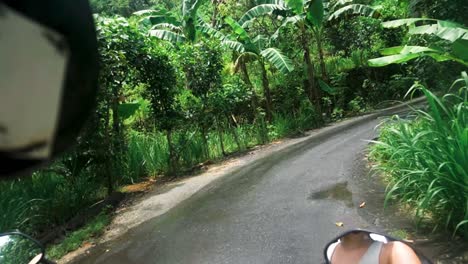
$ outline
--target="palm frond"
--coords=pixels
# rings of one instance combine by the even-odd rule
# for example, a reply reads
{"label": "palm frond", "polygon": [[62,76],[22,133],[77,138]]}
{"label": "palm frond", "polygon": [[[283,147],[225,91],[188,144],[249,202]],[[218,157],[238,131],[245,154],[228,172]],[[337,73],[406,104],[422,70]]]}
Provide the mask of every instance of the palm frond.
{"label": "palm frond", "polygon": [[345,6],[339,9],[331,14],[328,19],[330,21],[338,18],[345,15],[357,15],[371,17],[376,17],[380,16],[379,12],[371,6],[359,4],[353,4],[351,5]]}
{"label": "palm frond", "polygon": [[265,15],[269,15],[273,13],[275,11],[284,11],[288,9],[287,7],[283,5],[273,4],[261,4],[254,7],[249,10],[243,15],[239,21],[239,23],[244,28],[248,26],[250,21],[254,19]]}
{"label": "palm frond", "polygon": [[155,30],[151,30],[149,31],[149,35],[155,37],[159,39],[164,40],[171,42],[176,43],[184,42],[186,40],[184,36],[180,34],[166,30],[161,29],[157,29]]}
{"label": "palm frond", "polygon": [[260,52],[260,54],[279,70],[284,74],[286,74],[293,71],[294,67],[292,62],[288,57],[281,53],[278,49],[273,48],[269,48],[264,50]]}

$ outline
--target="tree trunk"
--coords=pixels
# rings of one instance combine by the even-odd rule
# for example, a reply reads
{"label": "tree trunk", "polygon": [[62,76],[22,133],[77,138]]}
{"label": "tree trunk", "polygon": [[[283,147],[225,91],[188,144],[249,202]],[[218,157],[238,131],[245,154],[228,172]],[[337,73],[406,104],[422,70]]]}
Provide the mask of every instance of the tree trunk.
{"label": "tree trunk", "polygon": [[110,128],[110,106],[111,102],[108,97],[107,100],[108,103],[106,107],[106,112],[104,116],[104,136],[102,142],[103,146],[100,148],[100,152],[101,152],[99,156],[104,160],[104,168],[107,180],[107,193],[109,197],[114,190],[113,185],[113,178],[112,161],[114,160],[113,155],[114,157],[112,146]]}
{"label": "tree trunk", "polygon": [[[226,118],[228,121],[229,126],[232,128],[232,133],[234,137],[235,142],[239,151],[243,149],[242,148],[236,128],[237,127],[237,123],[233,115],[230,116],[226,114]],[[232,125],[233,124],[235,125]]]}
{"label": "tree trunk", "polygon": [[169,174],[172,174],[176,172],[176,164],[175,159],[174,150],[172,142],[172,131],[173,130],[169,129],[166,131],[166,135],[168,144],[168,149],[169,155],[168,164]]}
{"label": "tree trunk", "polygon": [[263,89],[266,101],[265,109],[266,111],[266,118],[268,122],[271,122],[272,118],[272,107],[271,103],[272,103],[268,77],[264,62],[261,58],[259,62],[261,68],[262,76],[262,81]]}
{"label": "tree trunk", "polygon": [[318,31],[315,31],[315,35],[317,43],[317,47],[318,51],[319,59],[321,70],[322,80],[328,83],[329,79],[327,74],[326,67],[324,59],[324,53],[322,41],[322,35],[321,37],[322,32]]}
{"label": "tree trunk", "polygon": [[311,60],[309,42],[304,25],[301,25],[301,43],[303,50],[303,59],[306,66],[307,79],[304,82],[304,89],[308,97],[310,102],[313,104],[318,115],[321,117],[322,110],[321,109],[321,103],[320,96],[317,85],[315,81],[315,71],[314,66]]}
{"label": "tree trunk", "polygon": [[209,159],[210,157],[209,152],[209,148],[207,138],[207,134],[206,129],[203,123],[201,126],[201,131],[203,147],[203,154],[205,159]]}
{"label": "tree trunk", "polygon": [[212,0],[212,4],[214,9],[213,12],[211,20],[211,25],[212,27],[216,27],[217,25],[217,18],[219,10],[219,5],[221,1],[219,0]]}
{"label": "tree trunk", "polygon": [[218,129],[216,130],[218,130],[218,134],[220,146],[221,151],[223,156],[227,156],[226,155],[223,139],[223,132],[222,125],[219,124],[219,120],[216,120],[217,125]]}
{"label": "tree trunk", "polygon": [[240,66],[241,71],[242,73],[241,75],[244,82],[252,92],[252,102],[251,102],[254,113],[254,114],[256,113],[256,109],[258,105],[258,98],[248,73],[247,66],[244,62]]}

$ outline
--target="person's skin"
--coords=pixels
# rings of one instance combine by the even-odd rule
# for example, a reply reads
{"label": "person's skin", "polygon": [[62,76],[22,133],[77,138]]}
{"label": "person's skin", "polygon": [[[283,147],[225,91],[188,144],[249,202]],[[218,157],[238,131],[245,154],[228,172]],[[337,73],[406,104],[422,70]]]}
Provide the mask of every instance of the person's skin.
{"label": "person's skin", "polygon": [[[367,233],[362,232],[360,233],[352,233],[340,239],[341,241],[337,246],[334,251],[331,262],[333,264],[358,264],[361,259],[366,252],[373,241],[368,235]],[[420,260],[412,249],[404,243],[396,241],[385,244],[382,247],[379,258],[379,264],[395,264],[399,263],[412,264],[421,264]]]}
{"label": "person's skin", "polygon": [[340,239],[341,242],[336,247],[332,256],[331,264],[342,264],[347,263],[351,264],[354,263],[358,263],[362,257],[367,251],[370,245],[372,244],[373,240],[369,237],[367,233],[361,232],[356,233],[351,233]]}
{"label": "person's skin", "polygon": [[412,249],[407,245],[398,241],[390,242],[384,245],[381,252],[379,260],[381,264],[393,264],[400,263],[417,264],[421,264],[419,259],[413,249]]}

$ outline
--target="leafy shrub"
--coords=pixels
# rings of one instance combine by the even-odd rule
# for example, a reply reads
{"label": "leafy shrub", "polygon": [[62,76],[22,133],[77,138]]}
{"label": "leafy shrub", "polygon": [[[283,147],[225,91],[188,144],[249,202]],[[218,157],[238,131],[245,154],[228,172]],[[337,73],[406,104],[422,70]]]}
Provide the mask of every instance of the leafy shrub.
{"label": "leafy shrub", "polygon": [[468,236],[468,109],[467,91],[468,83],[468,77],[464,72],[464,80],[460,80],[455,83],[466,82],[466,86],[460,89],[459,94],[449,93],[442,97],[438,97],[421,85],[415,85],[413,89],[419,89],[425,94],[429,107],[427,111],[417,110],[417,120],[409,121],[395,117],[392,123],[383,126],[380,140],[372,147],[371,156],[377,163],[378,169],[388,175],[389,185],[387,189],[386,203],[391,197],[408,203],[416,208],[416,217],[420,219],[429,215],[438,227],[443,226]]}

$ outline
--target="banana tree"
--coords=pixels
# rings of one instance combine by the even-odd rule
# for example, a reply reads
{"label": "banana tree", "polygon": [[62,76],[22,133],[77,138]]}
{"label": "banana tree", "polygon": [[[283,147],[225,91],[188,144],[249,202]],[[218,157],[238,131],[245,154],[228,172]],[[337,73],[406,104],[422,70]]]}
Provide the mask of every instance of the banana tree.
{"label": "banana tree", "polygon": [[280,71],[281,73],[286,74],[294,70],[292,61],[279,50],[273,47],[269,47],[269,38],[261,35],[251,38],[246,30],[237,22],[233,18],[229,17],[225,19],[226,24],[231,28],[232,32],[231,36],[223,36],[218,31],[217,36],[222,39],[222,44],[235,51],[238,55],[235,62],[235,71],[240,71],[245,82],[252,90],[254,94],[253,105],[256,108],[256,96],[249,75],[247,67],[248,63],[256,61],[259,66],[261,71],[263,92],[265,97],[266,103],[265,108],[267,120],[271,121],[272,115],[272,108],[270,86],[266,67],[266,63],[269,63]]}
{"label": "banana tree", "polygon": [[174,43],[187,42],[192,43],[196,41],[199,29],[198,9],[205,0],[183,0],[182,3],[181,14],[181,18],[180,20],[166,10],[142,10],[134,13],[135,15],[142,16],[144,21],[151,23],[152,27],[149,31],[149,35],[154,37]]}
{"label": "banana tree", "polygon": [[[393,28],[403,26],[409,26],[408,35],[432,35],[449,42],[450,50],[443,49],[434,45],[424,46],[401,46],[388,48],[381,51],[383,57],[369,60],[369,65],[376,67],[386,66],[390,64],[403,63],[417,58],[426,56],[431,57],[437,61],[455,61],[468,67],[468,28],[452,22],[433,19],[421,18],[412,18],[408,19],[403,19],[384,22],[383,25],[386,28]],[[425,25],[415,26],[416,22],[425,22]]]}
{"label": "banana tree", "polygon": [[353,0],[339,0],[332,6],[322,0],[267,0],[262,3],[250,9],[239,21],[243,27],[249,27],[255,19],[267,15],[273,16],[284,22],[282,24],[273,36],[273,38],[278,36],[281,29],[291,24],[296,26],[299,30],[300,41],[303,51],[303,59],[306,66],[307,80],[304,87],[309,99],[315,106],[318,113],[321,114],[321,91],[315,81],[315,69],[310,57],[311,56],[310,47],[310,39],[308,34],[308,30],[312,31],[312,36],[316,42],[318,50],[318,59],[320,63],[321,74],[321,78],[327,82],[328,76],[326,70],[323,45],[324,37],[324,20],[332,20],[347,15],[377,16],[378,14],[375,9],[367,5],[355,4],[351,4]]}

